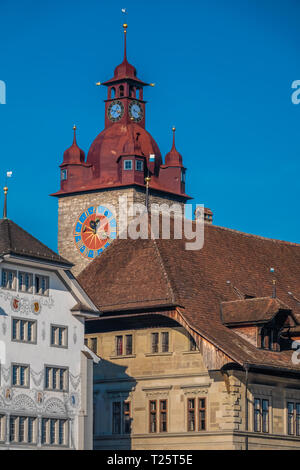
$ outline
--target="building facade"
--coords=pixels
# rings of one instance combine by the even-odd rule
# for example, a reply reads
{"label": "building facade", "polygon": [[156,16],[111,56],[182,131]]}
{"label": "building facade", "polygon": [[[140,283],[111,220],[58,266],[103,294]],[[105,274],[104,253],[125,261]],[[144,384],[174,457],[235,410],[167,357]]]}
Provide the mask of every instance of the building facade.
{"label": "building facade", "polygon": [[70,272],[72,265],[45,246],[10,220],[5,218],[0,221],[0,360],[1,364],[0,399],[0,449],[91,449],[93,428],[92,377],[93,361],[98,358],[84,345],[84,323],[86,318],[96,316],[98,311]]}
{"label": "building facade", "polygon": [[300,245],[262,238],[207,224],[205,226],[205,242],[202,250],[186,251],[184,240],[116,240],[108,250],[95,260],[79,275],[79,280],[101,312],[99,319],[86,322],[86,339],[103,359],[94,369],[94,390],[95,412],[94,445],[96,449],[178,449],[300,449],[300,372],[298,356],[293,341],[299,337],[300,302],[296,294],[300,288],[297,273],[300,251]]}

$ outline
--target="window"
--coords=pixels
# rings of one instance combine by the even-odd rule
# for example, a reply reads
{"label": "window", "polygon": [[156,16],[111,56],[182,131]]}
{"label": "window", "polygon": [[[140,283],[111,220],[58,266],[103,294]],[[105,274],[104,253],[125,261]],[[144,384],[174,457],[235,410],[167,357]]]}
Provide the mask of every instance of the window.
{"label": "window", "polygon": [[268,349],[272,351],[280,351],[280,346],[278,340],[278,332],[276,329],[272,328],[263,328],[261,331],[261,348],[264,349]]}
{"label": "window", "polygon": [[67,445],[68,441],[68,423],[66,419],[42,418],[42,445]]}
{"label": "window", "polygon": [[12,318],[12,341],[19,341],[27,343],[36,343],[37,321],[19,319],[17,318]]}
{"label": "window", "polygon": [[122,84],[119,88],[119,97],[123,97],[124,95],[124,87]]}
{"label": "window", "polygon": [[162,335],[162,352],[164,353],[169,351],[169,333],[167,332],[163,332]]}
{"label": "window", "polygon": [[181,183],[183,183],[184,185],[185,181],[185,170],[181,170]]}
{"label": "window", "polygon": [[[163,432],[167,432],[168,428],[167,422],[168,420],[168,401],[164,399],[164,400],[151,400],[149,403],[149,433]],[[159,408],[157,408],[157,402],[158,404]]]}
{"label": "window", "polygon": [[68,391],[68,371],[66,368],[52,367],[47,367],[49,366],[45,367],[45,390],[62,391]]}
{"label": "window", "polygon": [[126,335],[125,340],[126,338],[126,355],[132,355],[133,350],[132,347],[132,335]]}
{"label": "window", "polygon": [[117,336],[116,339],[116,355],[118,356],[122,356],[123,354],[123,336]]}
{"label": "window", "polygon": [[10,442],[14,443],[18,443],[37,444],[37,417],[19,416],[11,416],[9,426],[9,438]]}
{"label": "window", "polygon": [[124,160],[124,170],[132,170],[132,160]]}
{"label": "window", "polygon": [[300,403],[288,402],[287,405],[287,431],[289,435],[293,435],[300,436]]}
{"label": "window", "polygon": [[195,399],[188,399],[188,431],[195,431]]}
{"label": "window", "polygon": [[199,416],[198,427],[199,431],[206,430],[206,399],[204,398],[199,398],[199,412],[198,410]]}
{"label": "window", "polygon": [[19,291],[23,292],[32,293],[33,289],[33,275],[29,273],[19,272]]}
{"label": "window", "polygon": [[130,434],[131,430],[131,415],[130,406],[130,402],[124,402],[123,411],[124,434]]}
{"label": "window", "polygon": [[195,341],[193,337],[190,336],[189,341],[189,351],[197,351],[197,346]]}
{"label": "window", "polygon": [[143,161],[139,160],[136,160],[136,169],[137,171],[141,171],[142,172],[144,168],[143,167]]}
{"label": "window", "polygon": [[115,434],[121,434],[121,402],[113,402],[112,419],[113,417],[112,426],[112,433]]}
{"label": "window", "polygon": [[0,415],[0,442],[4,442],[6,437],[6,416],[1,414]]}
{"label": "window", "polygon": [[19,387],[29,387],[29,367],[30,366],[26,365],[13,364],[12,367],[12,386]]}
{"label": "window", "polygon": [[90,348],[96,355],[97,353],[97,346],[98,342],[97,337],[95,338],[90,338]]}
{"label": "window", "polygon": [[68,334],[67,333],[67,327],[61,326],[51,325],[51,346],[60,347],[67,347]]}
{"label": "window", "polygon": [[152,433],[156,433],[157,431],[157,404],[156,400],[152,400],[154,401],[150,401],[149,405],[150,417],[150,425],[149,432]]}
{"label": "window", "polygon": [[45,276],[37,275],[35,277],[35,293],[39,295],[47,296],[48,295],[49,285],[49,278]]}
{"label": "window", "polygon": [[269,401],[265,399],[261,399],[255,398],[254,401],[254,432],[261,432],[268,433],[269,431]]}
{"label": "window", "polygon": [[2,280],[1,284],[5,289],[12,290],[16,290],[16,271],[6,269],[2,269]]}
{"label": "window", "polygon": [[133,340],[132,335],[127,335],[123,336],[119,335],[121,336],[116,336],[115,341],[115,352],[116,356],[131,355],[133,354]]}
{"label": "window", "polygon": [[152,336],[152,353],[158,353],[159,351],[159,333],[152,333],[151,338]]}
{"label": "window", "polygon": [[[188,431],[192,432],[197,430],[200,431],[205,431],[207,427],[207,413],[206,398],[198,398],[197,400],[194,398],[188,398],[187,402],[188,424]],[[196,405],[198,407],[196,410]]]}
{"label": "window", "polygon": [[67,170],[65,169],[61,171],[61,180],[63,181],[67,180]]}
{"label": "window", "polygon": [[160,432],[167,432],[167,400],[160,400]]}
{"label": "window", "polygon": [[158,353],[165,353],[169,352],[169,332],[164,332],[160,333],[156,332],[155,333],[151,333],[151,351],[153,354]]}
{"label": "window", "polygon": [[131,430],[131,411],[130,402],[124,402],[118,401],[112,403],[112,434],[130,434]]}

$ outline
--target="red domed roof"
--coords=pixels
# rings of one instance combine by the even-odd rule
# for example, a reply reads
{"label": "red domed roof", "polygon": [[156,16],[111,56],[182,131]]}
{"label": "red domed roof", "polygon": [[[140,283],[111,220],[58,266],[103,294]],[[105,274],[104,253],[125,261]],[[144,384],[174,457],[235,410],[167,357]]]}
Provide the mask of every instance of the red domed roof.
{"label": "red domed roof", "polygon": [[68,164],[75,163],[83,163],[85,159],[85,155],[84,151],[79,148],[76,141],[76,126],[73,127],[74,133],[74,137],[72,146],[65,151],[63,157],[63,163],[70,163]]}
{"label": "red domed roof", "polygon": [[175,144],[175,128],[173,128],[173,143],[171,151],[167,153],[166,157],[165,158],[165,165],[168,166],[183,166],[182,163],[182,156],[177,150]]}
{"label": "red domed roof", "polygon": [[111,174],[115,173],[117,167],[116,162],[121,155],[138,155],[146,157],[148,161],[151,154],[155,154],[155,169],[158,170],[162,162],[161,155],[158,145],[149,133],[139,125],[135,123],[124,124],[116,123],[113,125],[103,130],[95,139],[90,148],[87,158],[87,163],[94,165],[95,171],[95,176],[103,176],[103,174]]}

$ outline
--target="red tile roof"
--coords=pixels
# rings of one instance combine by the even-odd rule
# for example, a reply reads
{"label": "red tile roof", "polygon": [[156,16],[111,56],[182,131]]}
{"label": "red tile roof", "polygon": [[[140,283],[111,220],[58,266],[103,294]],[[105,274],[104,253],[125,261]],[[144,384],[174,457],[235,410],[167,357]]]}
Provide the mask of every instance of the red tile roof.
{"label": "red tile roof", "polygon": [[[98,308],[103,311],[129,310],[138,306],[142,309],[151,306],[176,304],[184,318],[193,329],[238,363],[245,363],[271,367],[283,367],[287,369],[300,369],[291,362],[291,351],[273,352],[258,349],[223,324],[220,315],[220,304],[242,298],[239,294],[251,292],[257,297],[272,297],[272,279],[277,280],[277,295],[286,306],[292,310],[296,319],[300,320],[300,304],[288,292],[300,297],[300,245],[247,234],[205,223],[205,240],[203,249],[196,251],[186,251],[185,240],[128,240],[117,240],[99,257],[94,260],[79,276],[79,281]],[[270,267],[275,269],[275,273],[270,273]]]}
{"label": "red tile roof", "polygon": [[290,311],[289,307],[276,298],[264,297],[266,298],[258,298],[238,300],[221,303],[221,318],[224,324],[229,325],[236,324],[255,323],[253,324],[270,322],[278,312],[282,310]]}
{"label": "red tile roof", "polygon": [[60,264],[71,268],[72,264],[60,256],[12,221],[8,219],[0,219],[0,256],[8,254],[29,258],[33,258],[45,261],[49,261],[52,263]]}

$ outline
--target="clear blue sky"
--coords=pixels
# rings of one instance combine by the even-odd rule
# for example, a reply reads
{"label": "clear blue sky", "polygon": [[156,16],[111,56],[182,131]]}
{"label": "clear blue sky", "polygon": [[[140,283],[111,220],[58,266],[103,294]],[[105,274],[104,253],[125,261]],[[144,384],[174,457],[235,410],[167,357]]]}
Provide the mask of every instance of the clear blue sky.
{"label": "clear blue sky", "polygon": [[263,236],[300,242],[299,195],[300,149],[300,107],[291,103],[291,83],[300,78],[300,31],[299,26],[300,4],[299,0],[169,0],[145,2],[130,0],[109,2],[101,0],[30,0],[0,0],[0,79],[7,83],[7,105],[0,105],[0,172],[3,182],[6,170],[13,170],[13,177],[9,182],[9,217],[54,249],[57,245],[57,200],[48,196],[59,188],[59,168],[64,150],[72,144],[72,124],[78,125],[78,142],[86,153],[97,134],[103,129],[105,89],[96,87],[95,82],[111,78],[115,66],[122,60],[122,6],[128,9],[128,59],[137,67],[139,77],[157,86],[146,90],[147,108],[147,128],[159,144],[163,156],[171,147],[171,126],[177,126],[177,148],[182,153],[187,169],[187,193],[213,210],[215,224]]}

